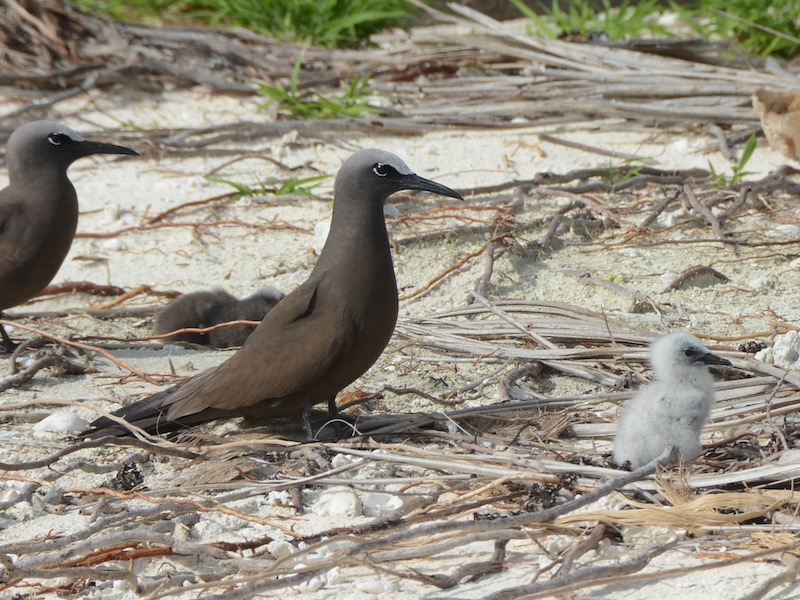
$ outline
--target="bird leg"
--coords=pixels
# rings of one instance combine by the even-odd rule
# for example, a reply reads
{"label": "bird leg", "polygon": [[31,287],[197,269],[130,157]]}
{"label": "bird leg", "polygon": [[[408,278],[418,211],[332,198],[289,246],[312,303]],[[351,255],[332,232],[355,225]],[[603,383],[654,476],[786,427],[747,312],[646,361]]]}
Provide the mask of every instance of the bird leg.
{"label": "bird leg", "polygon": [[[315,439],[312,428],[310,417],[312,404],[308,402],[305,402],[302,415],[302,422],[308,439],[311,440]],[[327,402],[329,417],[331,419],[335,419],[338,414],[338,408],[335,401],[336,396],[335,394],[328,398]]]}
{"label": "bird leg", "polygon": [[353,433],[348,423],[343,423],[341,419],[338,417],[339,411],[336,401],[336,394],[327,399],[328,413],[328,418],[332,423],[335,439],[339,439],[347,437]]}
{"label": "bird leg", "polygon": [[[12,340],[7,333],[4,327],[0,324],[0,338],[2,338],[2,346],[6,351],[10,353],[17,349],[19,345]],[[5,316],[0,312],[0,319]]]}
{"label": "bird leg", "polygon": [[307,437],[309,441],[314,439],[314,437],[310,419],[311,405],[309,402],[305,402],[302,414],[302,421]]}
{"label": "bird leg", "polygon": [[332,419],[336,418],[338,414],[338,408],[335,401],[337,396],[334,394],[333,396],[329,397],[327,401],[328,407],[329,418]]}

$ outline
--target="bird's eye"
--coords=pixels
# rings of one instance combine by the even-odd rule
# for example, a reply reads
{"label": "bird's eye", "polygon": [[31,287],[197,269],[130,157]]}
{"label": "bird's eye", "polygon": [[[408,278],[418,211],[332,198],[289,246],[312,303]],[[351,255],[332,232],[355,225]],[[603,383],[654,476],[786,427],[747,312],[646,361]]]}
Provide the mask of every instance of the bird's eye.
{"label": "bird's eye", "polygon": [[49,135],[47,139],[52,144],[59,147],[63,143],[69,139],[67,135],[59,133],[54,133]]}
{"label": "bird's eye", "polygon": [[690,358],[696,355],[697,353],[696,349],[689,347],[684,350],[684,354],[685,356]]}
{"label": "bird's eye", "polygon": [[387,164],[381,163],[376,163],[373,167],[373,172],[380,177],[385,177],[396,171],[393,167]]}

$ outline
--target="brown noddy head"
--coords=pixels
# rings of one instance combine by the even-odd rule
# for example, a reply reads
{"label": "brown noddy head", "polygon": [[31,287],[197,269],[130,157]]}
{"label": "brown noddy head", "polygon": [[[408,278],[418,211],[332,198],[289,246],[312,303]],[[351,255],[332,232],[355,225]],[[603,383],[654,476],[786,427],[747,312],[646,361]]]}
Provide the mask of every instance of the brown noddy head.
{"label": "brown noddy head", "polygon": [[415,174],[399,157],[387,151],[376,149],[365,149],[356,153],[346,160],[339,171],[335,184],[335,198],[344,197],[362,198],[367,201],[383,203],[391,194],[403,190],[422,190],[462,200],[463,198],[456,192],[448,187]]}
{"label": "brown noddy head", "polygon": [[16,174],[36,173],[46,168],[60,168],[65,171],[76,159],[97,154],[112,154],[139,155],[136,151],[123,146],[86,140],[72,129],[60,123],[47,120],[29,122],[15,130],[9,138],[7,146],[7,159],[10,179],[14,178]]}

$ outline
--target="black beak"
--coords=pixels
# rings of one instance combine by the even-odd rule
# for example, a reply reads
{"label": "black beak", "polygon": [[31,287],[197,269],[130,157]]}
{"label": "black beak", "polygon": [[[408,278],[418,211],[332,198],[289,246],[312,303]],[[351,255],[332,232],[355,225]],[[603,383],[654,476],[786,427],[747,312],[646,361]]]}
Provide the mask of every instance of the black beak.
{"label": "black beak", "polygon": [[698,357],[696,361],[697,362],[710,365],[731,365],[732,363],[728,360],[724,358],[718,356],[712,353],[708,352]]}
{"label": "black beak", "polygon": [[463,200],[462,196],[448,187],[433,181],[421,177],[413,173],[402,176],[401,183],[404,189],[409,189],[426,191],[460,200]]}
{"label": "black beak", "polygon": [[112,144],[89,141],[81,141],[74,144],[74,150],[79,157],[101,154],[139,155],[139,153],[127,147]]}

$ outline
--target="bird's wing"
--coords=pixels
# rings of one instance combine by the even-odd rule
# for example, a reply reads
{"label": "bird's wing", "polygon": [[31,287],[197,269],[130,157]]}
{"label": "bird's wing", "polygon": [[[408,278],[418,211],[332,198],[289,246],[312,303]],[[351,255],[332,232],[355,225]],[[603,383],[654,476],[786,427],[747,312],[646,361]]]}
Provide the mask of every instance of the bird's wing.
{"label": "bird's wing", "polygon": [[28,234],[32,229],[26,225],[27,218],[22,204],[12,201],[6,201],[0,196],[0,273],[15,266],[20,256],[28,246]]}
{"label": "bird's wing", "polygon": [[[233,410],[251,406],[265,400],[278,399],[300,393],[311,386],[327,373],[334,363],[350,350],[358,330],[355,320],[349,318],[341,304],[334,302],[326,309],[322,309],[318,300],[319,282],[307,282],[277,305],[250,336],[245,344],[235,355],[208,374],[204,373],[182,385],[163,402],[162,406],[169,406],[168,419],[173,420],[208,409]],[[307,398],[312,402],[320,402],[326,398]],[[338,308],[341,314],[331,313]]]}

